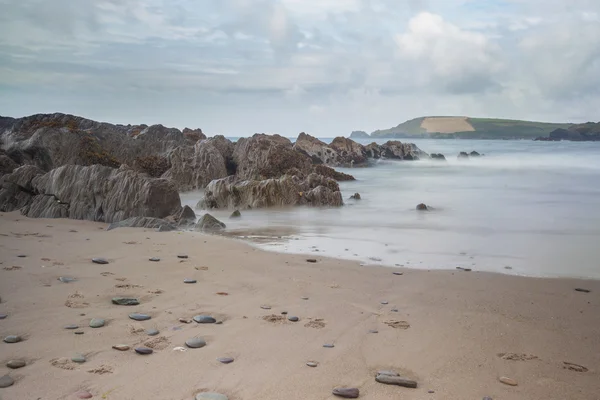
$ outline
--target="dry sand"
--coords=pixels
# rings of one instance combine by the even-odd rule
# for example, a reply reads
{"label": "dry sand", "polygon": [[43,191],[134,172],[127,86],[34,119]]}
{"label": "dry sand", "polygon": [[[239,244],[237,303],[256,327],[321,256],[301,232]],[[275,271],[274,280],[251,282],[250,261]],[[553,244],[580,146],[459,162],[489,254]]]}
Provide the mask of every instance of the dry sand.
{"label": "dry sand", "polygon": [[[0,313],[10,314],[0,322],[0,335],[23,335],[22,343],[0,343],[1,376],[7,373],[16,380],[15,385],[0,390],[2,400],[69,399],[80,389],[89,390],[97,399],[191,399],[200,391],[224,392],[231,400],[332,399],[331,390],[338,385],[359,387],[363,399],[483,399],[600,399],[600,282],[565,279],[537,279],[472,272],[448,271],[423,271],[360,266],[355,262],[319,258],[315,264],[305,262],[307,257],[263,252],[235,240],[195,233],[161,233],[136,229],[104,230],[105,224],[66,220],[34,220],[13,213],[0,215]],[[374,374],[377,369],[393,369],[420,383],[416,390],[375,383]],[[154,354],[143,356],[111,349],[116,344],[136,345],[149,341],[155,348]],[[210,314],[223,321],[221,325],[184,324],[177,319]],[[202,349],[172,350],[197,334],[209,343]],[[111,305],[111,298],[118,295],[137,296],[142,304],[130,307]],[[262,318],[285,310],[301,319],[297,323]],[[29,365],[13,371],[3,365],[10,359],[26,359]],[[142,323],[129,320],[129,312],[148,312],[153,318]],[[93,317],[106,318],[108,325],[94,330],[87,325]],[[60,361],[77,353],[88,356],[85,364]],[[78,323],[85,333],[79,336],[62,327]],[[565,368],[567,361],[588,368],[584,373]],[[519,381],[515,388],[499,382],[500,375]],[[107,257],[111,264],[99,265],[90,262],[91,257]],[[160,335],[148,338],[142,329],[159,328]],[[67,284],[56,280],[61,276],[75,276],[77,282]],[[236,359],[226,366],[215,359],[226,355]],[[183,284],[185,278],[197,278],[198,284]],[[306,361],[318,361],[318,368],[306,367]],[[186,261],[176,258],[178,252],[190,255]],[[161,257],[161,262],[148,262],[151,256]],[[590,293],[576,292],[577,287],[588,288]],[[324,343],[335,343],[335,348],[322,348]],[[392,275],[392,270],[405,272],[403,276]],[[271,311],[261,309],[260,305],[271,305]]]}
{"label": "dry sand", "polygon": [[459,132],[476,131],[473,127],[468,121],[468,117],[427,117],[423,119],[421,124],[421,128],[426,129],[427,132],[432,133],[452,133]]}

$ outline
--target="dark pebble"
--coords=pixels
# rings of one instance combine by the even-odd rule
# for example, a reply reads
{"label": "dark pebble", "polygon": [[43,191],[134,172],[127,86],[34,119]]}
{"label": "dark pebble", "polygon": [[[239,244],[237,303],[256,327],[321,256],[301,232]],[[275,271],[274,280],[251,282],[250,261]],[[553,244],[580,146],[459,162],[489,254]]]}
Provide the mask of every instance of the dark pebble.
{"label": "dark pebble", "polygon": [[198,315],[193,317],[193,320],[198,323],[216,323],[216,319],[211,316],[205,315]]}
{"label": "dark pebble", "polygon": [[393,272],[394,275],[403,275],[403,272]]}
{"label": "dark pebble", "polygon": [[92,262],[98,264],[109,264],[109,261],[103,258],[92,258]]}
{"label": "dark pebble", "polygon": [[428,390],[428,393],[432,394],[436,392],[433,390]]}
{"label": "dark pebble", "polygon": [[359,389],[357,388],[335,388],[332,393],[337,396],[345,398],[358,398],[359,396]]}
{"label": "dark pebble", "polygon": [[334,348],[334,344],[324,344],[323,347],[326,348]]}
{"label": "dark pebble", "polygon": [[70,283],[76,281],[76,279],[71,277],[62,277],[62,276],[58,278],[58,280],[64,283]]}
{"label": "dark pebble", "polygon": [[466,272],[470,272],[471,270],[470,268],[458,267],[455,268],[458,270],[460,270]]}
{"label": "dark pebble", "polygon": [[11,360],[6,363],[7,368],[16,369],[21,368],[26,366],[26,362],[22,360]]}
{"label": "dark pebble", "polygon": [[376,334],[378,333],[378,330],[369,330],[369,333]]}
{"label": "dark pebble", "polygon": [[309,300],[309,297],[303,297],[300,299],[305,300]]}
{"label": "dark pebble", "polygon": [[5,376],[0,377],[0,388],[6,388],[12,386],[14,383],[14,379],[12,378],[8,375],[3,375]]}
{"label": "dark pebble", "polygon": [[74,334],[78,335],[82,335],[85,333],[82,331],[75,331]]}
{"label": "dark pebble", "polygon": [[148,260],[154,262],[159,262],[160,260],[160,258],[156,257],[152,257]]}
{"label": "dark pebble", "polygon": [[289,321],[294,322],[295,322],[299,321],[299,318],[295,316],[289,316],[288,319]]}
{"label": "dark pebble", "polygon": [[184,281],[183,282],[188,284],[192,284],[197,283],[197,280],[193,279],[184,279]]}
{"label": "dark pebble", "polygon": [[80,326],[73,324],[72,324],[65,326],[64,329],[71,330],[78,329],[79,327]]}
{"label": "dark pebble", "polygon": [[315,259],[307,259],[306,262],[312,263],[316,263],[318,261]]}
{"label": "dark pebble", "polygon": [[575,291],[586,293],[589,293],[590,291],[590,290],[582,288],[575,288]]}
{"label": "dark pebble", "polygon": [[129,318],[138,321],[143,321],[151,319],[151,316],[146,314],[137,313],[133,313],[129,315]]}
{"label": "dark pebble", "polygon": [[289,313],[286,311],[282,311],[281,313],[282,315],[286,315]]}
{"label": "dark pebble", "polygon": [[0,320],[6,319],[8,316],[7,314],[0,314]]}
{"label": "dark pebble", "polygon": [[16,257],[23,258],[28,257],[26,256],[28,255],[21,254]]}
{"label": "dark pebble", "polygon": [[220,363],[228,364],[233,362],[234,360],[233,358],[229,357],[221,357],[216,359],[218,360],[216,361],[222,362]]}
{"label": "dark pebble", "polygon": [[390,310],[392,311],[390,312],[398,312],[398,309],[394,308]]}
{"label": "dark pebble", "polygon": [[151,348],[143,347],[137,347],[139,348],[135,348],[135,352],[142,355],[148,355],[153,353],[153,351]]}
{"label": "dark pebble", "polygon": [[201,348],[205,346],[206,346],[206,342],[204,339],[200,338],[194,338],[187,340],[185,343],[187,347],[192,348]]}
{"label": "dark pebble", "polygon": [[188,257],[188,255],[184,254],[179,254],[178,253],[177,258],[183,259],[187,259]]}
{"label": "dark pebble", "polygon": [[140,304],[138,299],[134,298],[118,297],[114,297],[116,298],[112,298],[112,303],[118,305],[131,306],[138,305]]}

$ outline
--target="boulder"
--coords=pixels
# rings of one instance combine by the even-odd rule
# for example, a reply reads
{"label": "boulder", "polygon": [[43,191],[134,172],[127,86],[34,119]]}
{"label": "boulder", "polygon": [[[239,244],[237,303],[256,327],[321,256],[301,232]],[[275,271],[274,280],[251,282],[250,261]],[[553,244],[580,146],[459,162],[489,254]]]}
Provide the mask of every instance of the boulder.
{"label": "boulder", "polygon": [[108,226],[107,230],[111,230],[119,228],[129,227],[140,228],[144,228],[157,229],[162,232],[175,230],[178,228],[176,226],[165,220],[157,218],[147,217],[133,217],[117,222],[113,222]]}
{"label": "boulder", "polygon": [[173,219],[180,226],[185,226],[195,224],[197,217],[193,209],[189,206],[185,205],[178,214],[175,215]]}
{"label": "boulder", "polygon": [[460,152],[458,156],[456,157],[459,159],[469,159],[469,154],[465,152]]}
{"label": "boulder", "polygon": [[356,193],[351,196],[350,195],[350,199],[357,200],[361,200],[361,195],[358,193]]}
{"label": "boulder", "polygon": [[422,203],[421,203],[416,206],[416,210],[421,211],[428,211],[430,209],[426,204]]}
{"label": "boulder", "polygon": [[432,160],[446,161],[446,159],[444,155],[440,153],[432,153],[430,156]]}
{"label": "boulder", "polygon": [[169,154],[169,162],[171,167],[161,177],[172,180],[177,186],[180,191],[188,191],[203,188],[212,180],[226,177],[235,172],[235,168],[232,168],[233,143],[221,136],[218,136],[198,142],[192,147],[188,147],[182,146],[175,149]]}
{"label": "boulder", "polygon": [[12,159],[4,150],[0,149],[0,176],[6,174],[12,173],[15,169],[19,167],[19,164]]}
{"label": "boulder", "polygon": [[299,171],[303,174],[308,174],[312,169],[312,163],[310,157],[303,153],[294,150],[291,142],[289,139],[276,135],[255,134],[250,138],[241,138],[235,144],[233,154],[233,160],[236,166],[236,177],[241,180],[263,180],[273,178],[279,178],[291,171]]}
{"label": "boulder", "polygon": [[233,177],[212,181],[205,190],[205,197],[198,204],[198,208],[213,208],[246,209],[298,205],[321,206],[342,206],[343,202],[338,184],[332,179],[315,174],[310,174],[304,179],[294,176],[286,175],[278,179],[256,180],[250,180],[238,181]]}
{"label": "boulder", "polygon": [[230,216],[230,217],[228,218],[233,219],[241,218],[241,212],[238,210],[234,210]]}
{"label": "boulder", "polygon": [[415,144],[409,143],[403,143],[399,141],[389,141],[379,146],[380,150],[380,156],[384,158],[402,160],[418,160],[421,158],[429,158],[428,154],[419,149]]}
{"label": "boulder", "polygon": [[350,167],[366,166],[368,163],[367,152],[364,146],[348,138],[342,137],[336,137],[329,146],[337,153],[335,166]]}
{"label": "boulder", "polygon": [[482,155],[476,151],[473,151],[469,153],[469,156],[472,157],[478,157]]}
{"label": "boulder", "polygon": [[208,213],[203,215],[195,225],[195,230],[200,231],[209,232],[213,232],[220,231],[226,228],[226,225]]}

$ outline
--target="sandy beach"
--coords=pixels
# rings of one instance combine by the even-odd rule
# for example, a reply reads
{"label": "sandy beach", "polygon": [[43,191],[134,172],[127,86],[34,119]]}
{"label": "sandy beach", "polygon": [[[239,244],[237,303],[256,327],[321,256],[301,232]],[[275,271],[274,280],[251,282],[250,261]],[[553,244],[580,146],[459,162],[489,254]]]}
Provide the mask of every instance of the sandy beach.
{"label": "sandy beach", "polygon": [[[1,376],[9,373],[15,384],[0,390],[1,400],[36,400],[72,399],[83,389],[99,399],[137,399],[186,400],[203,391],[223,393],[232,400],[331,399],[334,387],[357,387],[363,399],[503,399],[600,399],[600,281],[528,278],[471,271],[423,271],[367,266],[354,262],[316,257],[316,264],[305,261],[315,257],[264,252],[236,240],[190,232],[160,232],[131,228],[106,231],[106,224],[72,220],[27,219],[17,212],[0,215],[0,313],[8,316],[0,321],[0,336],[21,335],[20,343],[0,343]],[[374,382],[375,372],[382,369],[393,370],[419,383],[416,390]],[[180,323],[201,314],[211,315],[223,324]],[[115,296],[137,297],[138,306],[121,306],[110,303]],[[198,349],[185,348],[185,341],[194,337],[203,337],[208,345]],[[152,355],[137,355],[132,348],[142,345],[155,349]],[[26,367],[11,370],[4,365],[10,360],[25,360]],[[140,323],[127,317],[135,311],[153,317]],[[107,325],[95,329],[88,327],[91,318],[104,318]],[[103,257],[111,262],[105,266],[91,263],[92,257]],[[498,381],[503,376],[517,381],[519,386],[509,386]],[[69,361],[76,354],[85,355],[84,364]],[[113,350],[112,345],[130,345],[130,351]],[[219,363],[218,357],[234,357],[231,364]],[[283,313],[300,318],[298,322],[289,322]],[[152,327],[160,331],[155,337],[145,334]],[[74,282],[62,283],[58,277],[76,278]],[[63,328],[71,323],[80,326],[75,331]],[[183,279],[196,279],[196,284],[186,284]],[[160,258],[159,262],[148,261],[151,256]],[[317,367],[308,367],[307,362],[319,363]]]}

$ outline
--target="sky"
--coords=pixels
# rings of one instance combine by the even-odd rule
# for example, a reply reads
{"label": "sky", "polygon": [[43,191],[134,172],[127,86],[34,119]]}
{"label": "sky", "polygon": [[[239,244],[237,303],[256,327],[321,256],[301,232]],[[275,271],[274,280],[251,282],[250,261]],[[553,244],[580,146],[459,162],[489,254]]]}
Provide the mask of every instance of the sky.
{"label": "sky", "polygon": [[370,131],[392,127],[410,118],[432,115],[458,115],[563,122],[600,121],[600,0],[0,0],[0,115],[18,117],[37,113],[62,112],[113,123],[154,124],[177,127],[201,128],[209,135],[245,136],[259,132],[296,136],[301,131],[323,137],[347,135],[354,130]]}

